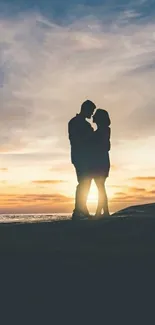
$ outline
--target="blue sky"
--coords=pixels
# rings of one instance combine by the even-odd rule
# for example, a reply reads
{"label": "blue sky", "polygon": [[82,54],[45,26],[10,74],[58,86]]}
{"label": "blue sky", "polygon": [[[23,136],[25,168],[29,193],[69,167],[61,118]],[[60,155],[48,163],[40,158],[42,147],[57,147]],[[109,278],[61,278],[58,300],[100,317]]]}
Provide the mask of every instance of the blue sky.
{"label": "blue sky", "polygon": [[[22,0],[7,0],[1,3],[1,16],[5,15],[6,16],[13,16],[17,15],[22,12],[39,12],[43,15],[49,18],[57,20],[60,23],[69,19],[71,15],[78,16],[84,15],[89,13],[96,14],[101,17],[105,19],[104,15],[105,11],[108,15],[124,12],[124,10],[133,10],[140,14],[140,19],[144,17],[148,19],[154,16],[155,8],[155,4],[154,0],[144,0],[126,1],[122,0],[122,1],[115,0],[110,1],[110,0],[105,1],[95,0],[73,0],[69,1],[57,0],[48,1],[38,0],[30,0],[26,1]],[[97,9],[100,8],[100,11]]]}
{"label": "blue sky", "polygon": [[[0,144],[1,167],[0,178],[1,192],[7,195],[17,195],[21,193],[25,195],[47,195],[51,193],[73,198],[76,181],[73,168],[70,163],[70,150],[67,135],[67,123],[79,110],[81,103],[88,98],[94,101],[98,107],[105,108],[109,111],[112,121],[112,144],[111,159],[112,165],[111,176],[108,181],[108,189],[111,199],[112,209],[132,203],[154,200],[154,190],[155,184],[153,179],[155,156],[153,149],[155,137],[154,131],[155,111],[154,107],[155,99],[154,87],[155,83],[155,1],[93,1],[45,1],[5,1],[0,4],[0,124],[1,131]],[[40,180],[41,185],[37,187],[34,182]],[[147,178],[152,176],[152,182],[148,184]],[[46,180],[51,180],[51,188]],[[137,188],[137,195],[135,201],[135,188]],[[2,211],[7,208],[2,205]],[[59,184],[56,180],[64,181]]]}

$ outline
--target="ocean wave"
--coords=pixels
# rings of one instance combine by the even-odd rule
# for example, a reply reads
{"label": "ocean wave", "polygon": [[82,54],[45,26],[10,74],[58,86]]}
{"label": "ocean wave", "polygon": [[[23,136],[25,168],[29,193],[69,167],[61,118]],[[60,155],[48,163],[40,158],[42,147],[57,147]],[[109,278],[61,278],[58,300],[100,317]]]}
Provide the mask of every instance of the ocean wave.
{"label": "ocean wave", "polygon": [[63,220],[67,220],[71,219],[71,215],[67,214],[58,214],[54,213],[56,214],[0,214],[0,223],[27,223],[44,222],[53,222]]}

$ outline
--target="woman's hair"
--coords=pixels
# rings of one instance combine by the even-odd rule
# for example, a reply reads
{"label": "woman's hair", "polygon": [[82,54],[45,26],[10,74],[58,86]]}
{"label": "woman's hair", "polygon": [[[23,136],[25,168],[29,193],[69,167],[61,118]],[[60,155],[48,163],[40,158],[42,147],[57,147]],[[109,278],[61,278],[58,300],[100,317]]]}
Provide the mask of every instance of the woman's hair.
{"label": "woman's hair", "polygon": [[96,113],[95,114],[95,119],[97,123],[98,121],[98,124],[103,126],[108,127],[110,126],[111,122],[109,115],[107,111],[103,109],[97,109]]}

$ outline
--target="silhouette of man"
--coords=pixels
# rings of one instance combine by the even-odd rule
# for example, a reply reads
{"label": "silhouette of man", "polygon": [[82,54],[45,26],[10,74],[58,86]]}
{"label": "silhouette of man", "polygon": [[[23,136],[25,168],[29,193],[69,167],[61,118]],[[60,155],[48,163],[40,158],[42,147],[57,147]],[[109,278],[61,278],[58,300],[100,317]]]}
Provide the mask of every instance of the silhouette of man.
{"label": "silhouette of man", "polygon": [[86,204],[87,200],[88,193],[90,188],[92,178],[91,174],[90,161],[90,151],[91,139],[93,135],[93,129],[88,121],[86,121],[86,118],[90,118],[93,114],[96,107],[92,101],[88,100],[82,104],[80,113],[70,120],[68,126],[69,138],[71,146],[71,161],[75,168],[77,177],[78,183],[76,190],[75,201],[75,208],[73,212],[72,218],[73,220],[84,219],[88,218],[89,214]]}

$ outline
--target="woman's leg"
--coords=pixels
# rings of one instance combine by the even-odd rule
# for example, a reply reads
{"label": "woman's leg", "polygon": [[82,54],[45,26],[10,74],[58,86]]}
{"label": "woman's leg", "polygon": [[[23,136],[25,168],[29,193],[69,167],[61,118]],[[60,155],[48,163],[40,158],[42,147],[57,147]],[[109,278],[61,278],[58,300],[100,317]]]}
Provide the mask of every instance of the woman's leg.
{"label": "woman's leg", "polygon": [[98,189],[98,203],[96,212],[96,216],[101,216],[102,212],[103,209],[105,215],[109,215],[108,200],[106,192],[105,185],[106,178],[104,177],[95,177],[94,180]]}

